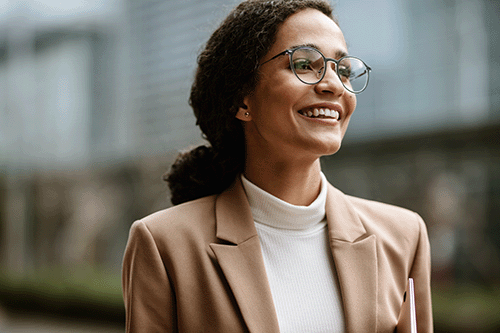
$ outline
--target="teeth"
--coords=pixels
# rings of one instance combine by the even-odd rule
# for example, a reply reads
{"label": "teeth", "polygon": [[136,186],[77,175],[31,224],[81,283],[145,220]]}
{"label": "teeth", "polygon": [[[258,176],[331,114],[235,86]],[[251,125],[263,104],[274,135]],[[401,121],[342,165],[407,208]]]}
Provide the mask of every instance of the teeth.
{"label": "teeth", "polygon": [[339,118],[340,115],[338,111],[327,109],[329,108],[311,108],[311,109],[300,111],[301,114],[305,116],[312,117],[317,117],[321,116],[328,117],[336,119],[340,119]]}

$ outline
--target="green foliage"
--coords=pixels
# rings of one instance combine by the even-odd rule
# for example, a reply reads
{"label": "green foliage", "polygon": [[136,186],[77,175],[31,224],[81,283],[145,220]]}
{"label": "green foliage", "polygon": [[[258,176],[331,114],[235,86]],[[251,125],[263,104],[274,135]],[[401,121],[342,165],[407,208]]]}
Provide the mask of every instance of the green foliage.
{"label": "green foliage", "polygon": [[110,273],[106,271],[88,267],[86,268],[79,268],[72,271],[64,271],[58,268],[49,270],[38,271],[25,275],[8,274],[0,273],[0,303],[5,307],[13,311],[32,311],[67,316],[118,322],[124,322],[124,310],[122,297],[120,276],[116,273]]}
{"label": "green foliage", "polygon": [[500,286],[491,287],[487,287],[471,284],[462,284],[454,286],[433,287],[433,309],[436,332],[454,332],[458,333],[463,332],[500,332]]}

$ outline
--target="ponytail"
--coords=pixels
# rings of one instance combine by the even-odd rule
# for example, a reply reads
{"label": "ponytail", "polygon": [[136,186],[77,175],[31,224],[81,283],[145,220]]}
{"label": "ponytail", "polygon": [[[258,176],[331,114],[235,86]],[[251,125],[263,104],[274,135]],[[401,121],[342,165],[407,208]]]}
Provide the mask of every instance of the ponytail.
{"label": "ponytail", "polygon": [[171,192],[171,202],[175,205],[207,196],[220,193],[230,186],[235,179],[237,175],[243,171],[244,163],[244,150],[240,147],[241,153],[228,154],[222,150],[217,152],[211,147],[201,145],[189,151],[180,153],[168,172],[162,178],[167,182]]}

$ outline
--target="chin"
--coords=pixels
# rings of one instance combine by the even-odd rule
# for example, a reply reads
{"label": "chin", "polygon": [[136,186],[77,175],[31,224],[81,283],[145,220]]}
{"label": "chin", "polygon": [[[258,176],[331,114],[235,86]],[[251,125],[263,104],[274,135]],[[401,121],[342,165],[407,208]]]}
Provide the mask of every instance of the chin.
{"label": "chin", "polygon": [[341,146],[341,141],[334,141],[329,143],[331,144],[325,145],[316,146],[310,150],[315,152],[320,156],[327,156],[332,155],[336,153],[340,150]]}
{"label": "chin", "polygon": [[326,153],[321,156],[327,156],[332,155],[336,153],[340,150],[340,144],[336,149],[332,149]]}

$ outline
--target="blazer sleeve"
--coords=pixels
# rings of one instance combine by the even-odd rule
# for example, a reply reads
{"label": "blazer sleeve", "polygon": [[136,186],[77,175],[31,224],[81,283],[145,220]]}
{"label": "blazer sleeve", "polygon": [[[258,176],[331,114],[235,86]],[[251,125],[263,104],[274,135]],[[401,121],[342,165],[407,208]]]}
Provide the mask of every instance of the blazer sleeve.
{"label": "blazer sleeve", "polygon": [[141,221],[137,221],[131,226],[129,238],[124,255],[122,274],[122,284],[126,315],[126,332],[176,332],[175,296],[164,263],[154,239],[146,224]]}
{"label": "blazer sleeve", "polygon": [[415,213],[419,224],[419,238],[413,263],[410,272],[410,277],[414,278],[415,292],[416,313],[417,319],[417,327],[419,333],[433,333],[433,328],[432,307],[430,277],[431,272],[430,247],[426,225],[420,216]]}

